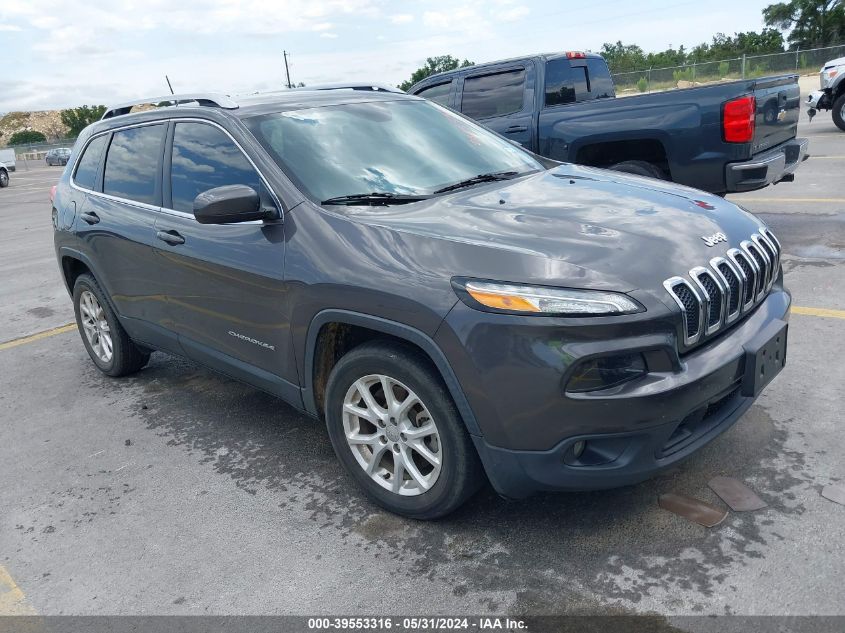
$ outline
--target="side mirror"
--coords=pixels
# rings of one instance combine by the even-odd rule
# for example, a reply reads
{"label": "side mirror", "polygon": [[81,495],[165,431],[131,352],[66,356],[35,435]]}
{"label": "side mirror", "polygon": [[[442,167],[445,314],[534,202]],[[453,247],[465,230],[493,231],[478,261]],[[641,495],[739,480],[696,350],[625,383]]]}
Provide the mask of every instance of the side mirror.
{"label": "side mirror", "polygon": [[245,222],[265,219],[266,211],[262,209],[259,195],[253,188],[243,185],[228,185],[211,189],[201,193],[195,198],[193,205],[193,212],[196,219],[200,224],[224,224]]}

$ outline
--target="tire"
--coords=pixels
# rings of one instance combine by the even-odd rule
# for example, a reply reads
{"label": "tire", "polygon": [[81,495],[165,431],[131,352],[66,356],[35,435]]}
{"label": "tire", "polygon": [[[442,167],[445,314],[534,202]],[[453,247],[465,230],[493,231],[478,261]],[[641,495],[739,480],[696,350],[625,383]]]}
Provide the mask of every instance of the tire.
{"label": "tire", "polygon": [[[361,345],[343,356],[332,370],[326,389],[326,421],[331,442],[339,461],[368,498],[388,511],[414,519],[434,519],[449,514],[469,499],[485,481],[482,466],[465,426],[440,377],[414,348],[400,344],[376,341]],[[387,378],[395,404],[406,403],[415,395],[415,403],[405,413],[390,417],[385,401],[382,377]],[[376,453],[379,457],[373,476],[364,469]],[[348,435],[362,436],[373,441],[349,444]],[[362,386],[368,390],[377,412],[364,401]],[[356,406],[369,417],[362,417],[346,411],[346,406]],[[433,464],[432,457],[439,461],[439,467]],[[412,466],[406,469],[409,458]]]}
{"label": "tire", "polygon": [[[76,280],[73,291],[73,302],[77,325],[86,350],[97,368],[105,374],[114,377],[124,376],[138,371],[147,363],[150,357],[149,352],[141,349],[131,341],[119,322],[95,279],[90,274],[82,274]],[[106,340],[110,342],[111,353],[107,354]],[[93,335],[87,334],[93,330]]]}
{"label": "tire", "polygon": [[845,131],[845,92],[834,101],[832,112],[832,118],[835,124],[840,130]]}
{"label": "tire", "polygon": [[8,173],[4,170],[0,170],[0,188],[4,188],[8,186],[9,184],[9,177]]}
{"label": "tire", "polygon": [[609,169],[622,172],[629,173],[661,180],[669,180],[666,174],[661,168],[654,164],[644,161],[632,160],[618,163],[610,167]]}

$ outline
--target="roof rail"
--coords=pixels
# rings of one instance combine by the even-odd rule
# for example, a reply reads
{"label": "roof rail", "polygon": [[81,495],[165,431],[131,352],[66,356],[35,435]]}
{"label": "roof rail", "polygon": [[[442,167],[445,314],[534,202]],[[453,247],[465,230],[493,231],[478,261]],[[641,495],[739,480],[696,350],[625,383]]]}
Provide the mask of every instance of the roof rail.
{"label": "roof rail", "polygon": [[362,91],[384,92],[399,93],[403,93],[403,91],[396,87],[380,84],[359,82],[355,83],[345,82],[331,83],[295,88],[293,90],[305,91],[322,90],[339,90],[346,89]]}
{"label": "roof rail", "polygon": [[217,107],[227,109],[238,109],[238,104],[232,98],[227,95],[215,93],[197,93],[193,94],[166,95],[135,100],[114,106],[108,108],[102,116],[102,120],[129,113],[134,106],[149,104],[157,104],[163,102],[167,102],[177,105],[185,103],[195,103],[200,106],[213,107]]}

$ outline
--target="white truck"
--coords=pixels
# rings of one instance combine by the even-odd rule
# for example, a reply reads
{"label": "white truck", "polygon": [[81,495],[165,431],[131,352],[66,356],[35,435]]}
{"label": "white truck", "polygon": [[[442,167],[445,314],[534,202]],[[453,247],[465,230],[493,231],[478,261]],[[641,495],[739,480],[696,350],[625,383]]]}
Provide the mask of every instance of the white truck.
{"label": "white truck", "polygon": [[816,114],[819,109],[831,110],[833,122],[840,130],[845,131],[845,56],[826,62],[820,73],[820,90],[812,92],[807,98],[808,112],[810,119]]}
{"label": "white truck", "polygon": [[15,153],[14,149],[10,148],[0,149],[0,162],[5,164],[5,166],[8,172],[14,172],[16,169],[16,160]]}

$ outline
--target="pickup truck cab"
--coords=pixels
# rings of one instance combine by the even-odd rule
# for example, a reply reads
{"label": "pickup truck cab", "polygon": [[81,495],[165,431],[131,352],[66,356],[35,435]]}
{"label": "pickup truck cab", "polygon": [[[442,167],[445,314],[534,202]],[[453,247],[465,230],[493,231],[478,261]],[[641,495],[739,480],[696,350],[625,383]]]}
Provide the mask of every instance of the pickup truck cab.
{"label": "pickup truck cab", "polygon": [[572,52],[531,56],[483,64],[431,76],[414,85],[408,92],[427,98],[454,109],[544,157],[633,173],[672,181],[720,194],[758,189],[777,182],[793,180],[795,170],[807,156],[808,140],[796,138],[801,98],[796,75],[741,80],[658,93],[616,98],[613,82],[605,60],[599,55]]}

